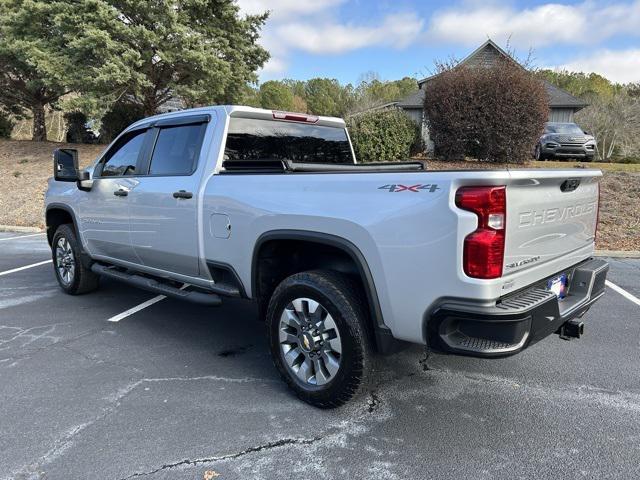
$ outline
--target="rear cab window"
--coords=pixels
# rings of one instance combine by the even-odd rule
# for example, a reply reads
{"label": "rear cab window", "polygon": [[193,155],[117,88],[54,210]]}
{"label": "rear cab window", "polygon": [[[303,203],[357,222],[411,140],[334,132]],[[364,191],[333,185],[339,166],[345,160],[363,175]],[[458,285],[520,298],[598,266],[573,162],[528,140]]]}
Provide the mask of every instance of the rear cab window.
{"label": "rear cab window", "polygon": [[355,162],[350,143],[345,128],[311,124],[251,118],[231,117],[229,123],[224,155],[225,165],[231,166],[235,163],[283,160],[290,160],[294,162],[345,164],[351,165]]}

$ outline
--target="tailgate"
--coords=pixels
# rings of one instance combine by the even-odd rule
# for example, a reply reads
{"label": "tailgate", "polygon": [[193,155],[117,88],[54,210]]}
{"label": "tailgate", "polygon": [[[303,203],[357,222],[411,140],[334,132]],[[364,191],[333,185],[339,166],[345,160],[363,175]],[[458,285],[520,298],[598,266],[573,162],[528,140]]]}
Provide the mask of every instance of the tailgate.
{"label": "tailgate", "polygon": [[560,258],[568,253],[589,245],[593,245],[597,220],[599,193],[599,180],[602,174],[599,170],[576,171],[572,170],[519,170],[511,172],[511,181],[507,187],[507,213],[504,270],[505,275]]}

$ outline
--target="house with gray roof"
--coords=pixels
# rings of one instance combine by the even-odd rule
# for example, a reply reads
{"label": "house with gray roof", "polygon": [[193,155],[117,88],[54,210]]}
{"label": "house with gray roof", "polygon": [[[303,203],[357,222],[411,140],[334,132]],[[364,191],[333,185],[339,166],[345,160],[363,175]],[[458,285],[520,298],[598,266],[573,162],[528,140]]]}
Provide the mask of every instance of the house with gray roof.
{"label": "house with gray roof", "polygon": [[[425,100],[425,86],[435,75],[418,80],[418,90],[393,104],[389,104],[401,109],[416,123],[420,126],[425,147],[429,151],[433,151],[433,142],[429,139],[428,120],[425,115],[423,107]],[[558,122],[572,122],[576,112],[587,106],[587,104],[560,88],[546,81],[544,83],[549,99],[549,121]],[[514,61],[512,57],[494,42],[489,39],[463,60],[459,64],[468,66],[479,67],[491,65],[501,58],[507,58]]]}

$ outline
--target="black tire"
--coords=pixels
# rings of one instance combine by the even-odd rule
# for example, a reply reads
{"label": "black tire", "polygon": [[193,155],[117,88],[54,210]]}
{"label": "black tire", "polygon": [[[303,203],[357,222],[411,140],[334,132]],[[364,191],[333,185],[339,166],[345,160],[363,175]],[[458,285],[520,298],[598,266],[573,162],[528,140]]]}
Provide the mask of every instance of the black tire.
{"label": "black tire", "polygon": [[[295,274],[282,281],[275,290],[269,303],[266,319],[273,362],[283,379],[299,398],[312,405],[322,408],[333,408],[344,404],[365,388],[369,381],[373,358],[371,342],[366,327],[366,304],[356,284],[346,276],[337,272],[318,270]],[[331,350],[326,339],[332,336],[331,333],[322,333],[315,337],[319,342],[312,342],[320,351],[303,352],[304,346],[301,342],[297,347],[302,357],[301,364],[310,360],[307,355],[324,356],[326,351],[338,358],[339,366],[328,381],[324,373],[320,374],[323,381],[328,382],[321,385],[314,385],[301,379],[288,364],[283,350],[291,346],[282,347],[280,336],[282,330],[281,319],[286,313],[285,308],[293,314],[293,300],[310,299],[320,304],[315,310],[324,309],[316,315],[330,314],[336,328],[329,331],[337,332],[340,345],[340,354]],[[315,373],[311,380],[318,379],[317,364],[314,363],[311,371]],[[327,332],[325,322],[322,321],[321,332]],[[306,317],[310,318],[316,314],[309,313],[308,303]]]}
{"label": "black tire", "polygon": [[[75,295],[86,293],[97,289],[99,282],[99,276],[94,273],[83,265],[81,261],[81,256],[82,250],[71,225],[67,224],[60,225],[54,234],[51,247],[54,269],[58,282],[63,291],[68,294]],[[71,252],[71,256],[66,255],[63,261],[57,253],[59,248]],[[73,266],[67,260],[68,258],[72,258]],[[66,249],[67,245],[70,249]]]}
{"label": "black tire", "polygon": [[548,158],[547,157],[546,155],[542,153],[540,144],[538,144],[535,149],[534,158],[538,161],[544,161]]}

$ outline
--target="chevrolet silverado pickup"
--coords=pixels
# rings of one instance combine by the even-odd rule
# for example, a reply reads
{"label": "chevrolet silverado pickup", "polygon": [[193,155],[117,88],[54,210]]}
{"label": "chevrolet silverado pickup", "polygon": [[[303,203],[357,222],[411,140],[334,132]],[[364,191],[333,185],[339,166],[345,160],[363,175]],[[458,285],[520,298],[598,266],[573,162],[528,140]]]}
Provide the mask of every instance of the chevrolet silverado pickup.
{"label": "chevrolet silverado pickup", "polygon": [[499,357],[515,354],[555,332],[567,340],[583,334],[582,316],[604,293],[607,263],[593,257],[598,213],[600,170],[545,170],[541,169],[426,171],[422,162],[358,164],[342,119],[232,106],[213,106],[154,116],[134,123],[109,145],[89,169],[79,170],[76,150],[60,149],[54,153],[54,173],[46,194],[46,226],[57,279],[63,291],[74,296],[97,289],[100,276],[115,279],[157,293],[207,305],[216,306],[229,296],[253,300],[266,323],[273,362],[284,380],[300,398],[321,408],[344,404],[368,382],[374,357],[396,351],[407,342],[422,344],[434,351],[482,357]]}

